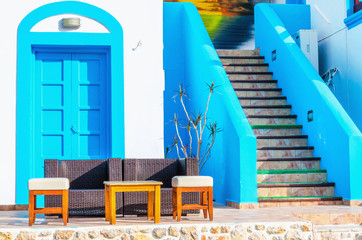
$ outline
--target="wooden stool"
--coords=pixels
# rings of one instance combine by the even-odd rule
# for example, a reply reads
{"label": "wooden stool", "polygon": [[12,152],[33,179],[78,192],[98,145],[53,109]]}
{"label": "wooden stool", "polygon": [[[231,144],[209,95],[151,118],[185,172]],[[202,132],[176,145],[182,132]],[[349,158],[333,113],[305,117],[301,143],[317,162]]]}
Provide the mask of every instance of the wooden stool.
{"label": "wooden stool", "polygon": [[[28,181],[29,197],[29,226],[32,226],[33,222],[35,224],[36,214],[45,213],[61,213],[63,218],[64,225],[66,226],[68,221],[68,200],[69,180],[66,178],[33,178]],[[62,207],[42,208],[36,208],[36,195],[62,195]]]}
{"label": "wooden stool", "polygon": [[[176,176],[172,178],[172,188],[173,210],[173,219],[175,219],[177,214],[177,221],[181,221],[181,216],[182,210],[197,209],[202,209],[204,214],[204,218],[207,219],[207,210],[209,211],[209,215],[210,221],[213,221],[213,178],[208,176]],[[182,205],[182,192],[200,192],[200,204],[188,204]]]}

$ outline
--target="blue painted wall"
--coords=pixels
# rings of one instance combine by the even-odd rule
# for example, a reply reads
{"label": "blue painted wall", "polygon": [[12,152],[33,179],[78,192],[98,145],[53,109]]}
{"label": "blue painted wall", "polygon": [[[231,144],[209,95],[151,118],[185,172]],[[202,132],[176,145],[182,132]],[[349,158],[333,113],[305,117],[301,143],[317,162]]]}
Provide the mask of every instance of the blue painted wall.
{"label": "blue painted wall", "polygon": [[[222,128],[222,132],[217,135],[211,156],[200,175],[210,175],[214,177],[214,198],[216,202],[224,204],[228,201],[239,203],[257,203],[256,164],[256,139],[231,85],[195,6],[190,3],[164,3],[164,66],[166,78],[164,112],[165,110],[165,145],[172,144],[175,133],[174,124],[166,124],[172,119],[175,112],[179,111],[179,116],[184,118],[177,101],[173,101],[172,97],[177,91],[179,83],[183,84],[190,98],[187,106],[191,113],[203,111],[207,102],[208,90],[206,83],[211,84],[214,80],[219,94],[214,94],[210,103],[209,116],[211,121],[217,121],[218,125]],[[208,133],[204,133],[203,140],[207,141]],[[183,136],[188,136],[184,131]]]}
{"label": "blue painted wall", "polygon": [[[270,70],[274,72],[274,78],[278,80],[279,86],[283,88],[283,92],[288,98],[288,102],[293,105],[293,112],[298,114],[297,124],[303,124],[303,133],[309,135],[309,144],[315,146],[315,155],[322,157],[321,168],[327,169],[328,175],[328,181],[336,182],[335,194],[349,200],[362,200],[362,191],[359,174],[362,169],[362,135],[341,105],[317,73],[291,37],[289,33],[293,33],[298,29],[310,29],[310,8],[306,5],[288,5],[258,4],[255,9],[256,47],[261,47],[261,54],[265,56],[270,65]],[[314,111],[314,119],[311,123],[307,121],[307,113],[310,109]],[[271,53],[275,49],[277,53],[276,61],[271,62]]]}

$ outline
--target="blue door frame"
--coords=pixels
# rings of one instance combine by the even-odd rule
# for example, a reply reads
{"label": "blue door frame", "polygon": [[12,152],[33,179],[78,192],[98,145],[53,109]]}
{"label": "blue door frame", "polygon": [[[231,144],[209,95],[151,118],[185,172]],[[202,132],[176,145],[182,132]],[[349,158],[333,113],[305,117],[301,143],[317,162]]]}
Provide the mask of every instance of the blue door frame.
{"label": "blue door frame", "polygon": [[[34,125],[35,121],[34,117],[35,89],[34,85],[35,59],[34,50],[43,48],[62,49],[66,48],[75,51],[86,48],[87,52],[94,51],[94,52],[107,50],[108,54],[110,72],[108,70],[109,88],[109,157],[124,157],[124,83],[123,60],[123,31],[121,26],[115,18],[104,10],[89,4],[73,1],[65,1],[48,4],[38,8],[31,12],[23,19],[18,28],[17,59],[17,101],[16,146],[16,204],[28,204],[28,195],[27,182],[29,178],[38,177],[42,177],[43,170],[39,171],[38,167],[35,162],[36,156],[35,146],[38,144],[35,139]],[[93,19],[101,23],[108,29],[110,33],[92,33],[58,32],[53,33],[47,32],[31,32],[31,28],[43,19],[60,14],[76,14]]]}

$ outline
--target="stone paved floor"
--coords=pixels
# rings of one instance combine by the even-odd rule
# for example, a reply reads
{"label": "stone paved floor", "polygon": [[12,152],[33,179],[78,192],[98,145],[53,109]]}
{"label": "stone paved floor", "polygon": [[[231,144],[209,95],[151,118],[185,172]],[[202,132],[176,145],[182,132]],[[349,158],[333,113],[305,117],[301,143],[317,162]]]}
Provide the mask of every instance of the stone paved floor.
{"label": "stone paved floor", "polygon": [[[304,220],[291,216],[293,215],[316,214],[339,213],[358,213],[362,218],[362,207],[334,206],[293,207],[273,208],[263,208],[252,210],[240,210],[216,204],[215,203],[214,212],[214,221],[211,223],[252,223],[283,222],[299,222]],[[0,211],[0,228],[23,228],[28,226],[28,211]],[[109,226],[109,223],[102,218],[71,217],[69,221],[68,227],[96,227]],[[172,219],[172,216],[165,216],[161,217],[161,224],[206,224],[211,222],[205,219],[200,215],[193,215],[183,216],[181,222],[178,223]],[[117,216],[117,225],[148,225],[153,224],[153,221],[147,220],[146,217],[126,216],[128,217]],[[49,218],[45,219],[43,215],[37,215],[37,219],[33,227],[62,227],[62,219],[58,218]]]}

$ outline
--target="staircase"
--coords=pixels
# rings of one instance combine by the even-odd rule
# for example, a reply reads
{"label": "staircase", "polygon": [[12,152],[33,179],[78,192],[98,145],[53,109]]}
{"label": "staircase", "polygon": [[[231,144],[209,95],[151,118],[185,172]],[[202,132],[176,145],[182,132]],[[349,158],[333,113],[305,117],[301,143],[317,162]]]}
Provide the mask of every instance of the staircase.
{"label": "staircase", "polygon": [[303,206],[342,204],[342,198],[334,196],[334,183],[327,181],[327,171],[320,168],[321,157],[314,157],[314,147],[308,145],[308,136],[302,134],[302,126],[296,123],[297,115],[293,114],[291,105],[287,104],[287,97],[282,95],[282,89],[277,87],[277,80],[273,80],[273,73],[268,71],[268,64],[264,63],[264,57],[260,55],[259,50],[217,50],[218,54],[241,105],[257,138],[257,167],[258,199],[260,207]]}

